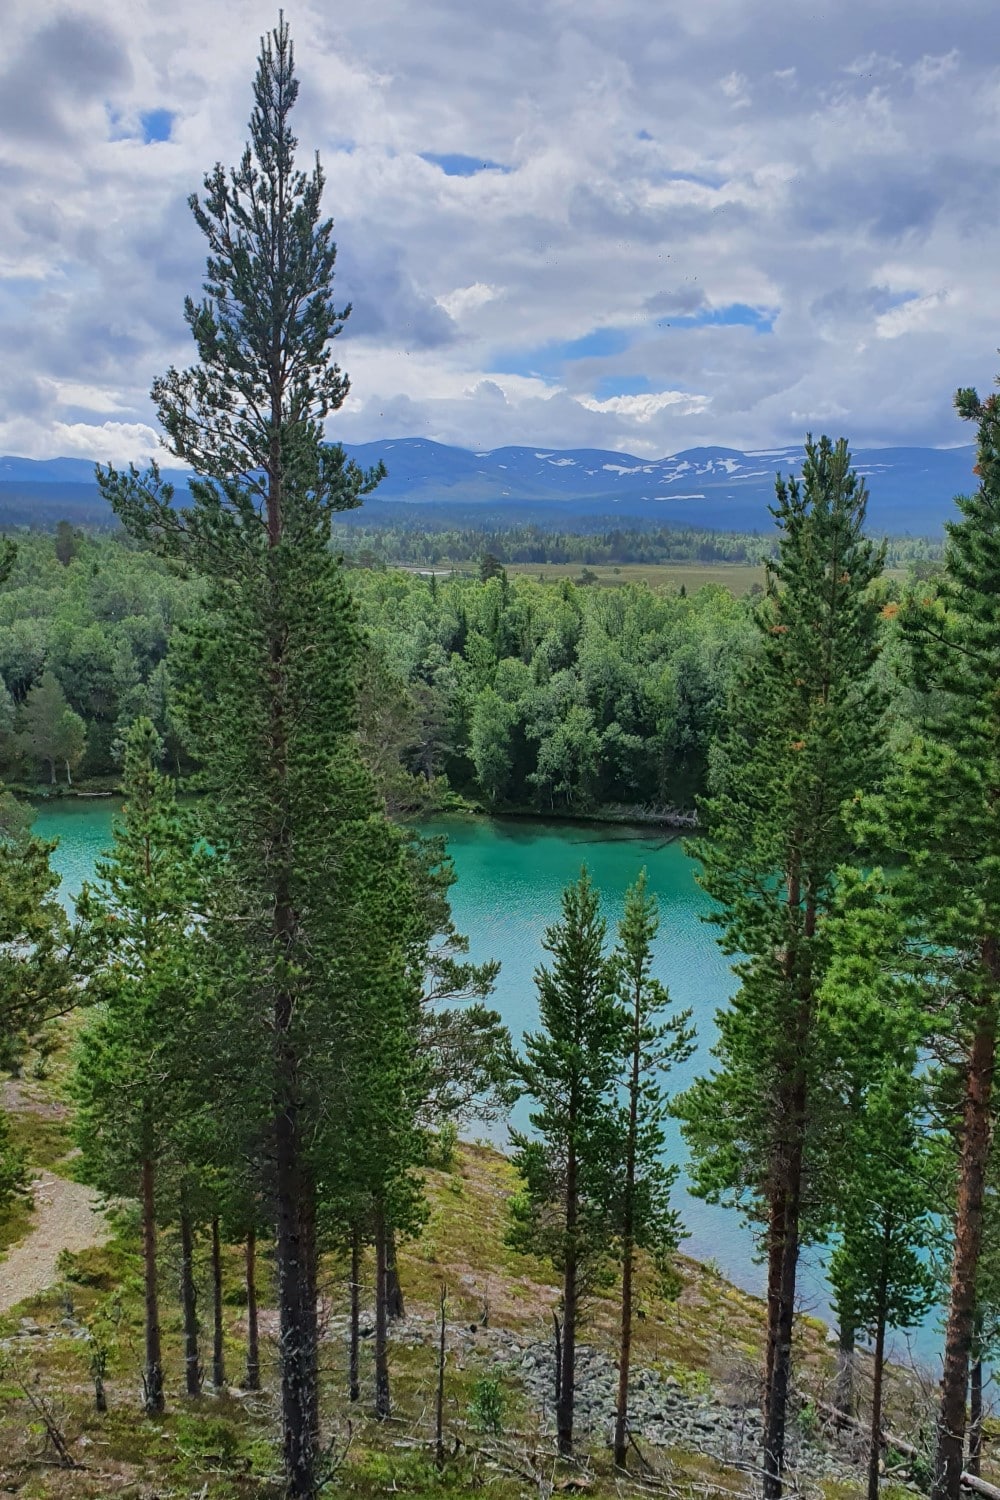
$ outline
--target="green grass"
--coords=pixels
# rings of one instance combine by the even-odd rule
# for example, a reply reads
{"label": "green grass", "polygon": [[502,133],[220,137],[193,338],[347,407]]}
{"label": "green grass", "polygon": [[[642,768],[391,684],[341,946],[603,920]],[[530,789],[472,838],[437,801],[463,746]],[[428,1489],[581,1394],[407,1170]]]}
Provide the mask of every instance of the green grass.
{"label": "green grass", "polygon": [[549,582],[568,579],[579,582],[585,566],[598,580],[593,586],[611,586],[633,583],[645,584],[656,590],[678,590],[683,586],[689,594],[706,585],[713,584],[726,588],[739,597],[748,593],[754,584],[763,586],[765,574],[762,566],[734,563],[598,564],[568,563],[564,564],[512,564],[507,567],[509,575],[522,574]]}
{"label": "green grass", "polygon": [[0,1255],[4,1254],[30,1232],[33,1211],[31,1200],[23,1198],[17,1198],[0,1213]]}

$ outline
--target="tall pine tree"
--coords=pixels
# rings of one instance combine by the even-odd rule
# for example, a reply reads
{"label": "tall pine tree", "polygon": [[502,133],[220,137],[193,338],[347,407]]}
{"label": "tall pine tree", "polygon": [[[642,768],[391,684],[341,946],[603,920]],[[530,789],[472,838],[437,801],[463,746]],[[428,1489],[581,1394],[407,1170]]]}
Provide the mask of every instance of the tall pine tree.
{"label": "tall pine tree", "polygon": [[924,1019],[924,1042],[947,1059],[958,1159],[945,1346],[938,1415],[933,1500],[958,1500],[963,1462],[970,1356],[975,1343],[978,1269],[983,1245],[984,1203],[992,1130],[998,1016],[1000,1009],[1000,611],[1000,398],[962,389],[955,399],[960,415],[978,424],[978,492],[957,501],[960,518],[948,524],[944,572],[936,590],[923,585],[899,615],[910,650],[911,678],[920,721],[883,796],[862,805],[857,822],[872,851],[883,856],[890,871],[880,917],[895,964],[915,989]]}
{"label": "tall pine tree", "polygon": [[757,613],[757,646],[730,699],[727,729],[713,753],[709,796],[703,808],[709,834],[693,846],[702,864],[701,884],[719,904],[723,949],[735,956],[740,988],[731,1005],[718,1015],[717,1069],[687,1092],[678,1106],[694,1160],[694,1185],[708,1197],[735,1199],[763,1226],[768,1268],[768,1330],[765,1381],[765,1498],[781,1496],[797,1263],[804,1231],[822,1224],[830,1197],[823,1177],[838,1109],[826,1083],[831,1067],[829,1038],[817,1015],[817,996],[828,956],[824,920],[832,902],[837,868],[854,850],[841,809],[856,790],[871,787],[881,771],[880,700],[871,676],[878,649],[879,604],[870,588],[881,572],[883,553],[863,535],[868,494],[850,465],[847,443],[807,442],[801,480],[778,481],[776,492],[777,560],[769,566],[767,594]]}
{"label": "tall pine tree", "polygon": [[525,1188],[512,1203],[511,1244],[545,1253],[562,1273],[562,1335],[556,1416],[559,1451],[565,1456],[572,1455],[575,1390],[576,1336],[581,1300],[593,1268],[606,1255],[612,1228],[607,1193],[614,1148],[615,1089],[621,1052],[622,1020],[605,954],[606,925],[599,913],[599,898],[584,868],[578,881],[563,891],[561,920],[547,929],[542,944],[552,961],[535,971],[541,1029],[525,1036],[519,1072],[523,1087],[534,1106],[529,1117],[536,1137],[514,1134],[514,1160]]}
{"label": "tall pine tree", "polygon": [[668,992],[652,975],[653,944],[660,928],[656,901],[648,892],[645,869],[628,892],[610,969],[616,995],[622,1010],[621,1085],[624,1099],[618,1124],[618,1145],[609,1194],[615,1227],[621,1248],[622,1278],[618,1392],[614,1440],[614,1465],[624,1470],[627,1458],[630,1367],[633,1320],[633,1283],[637,1250],[646,1250],[663,1273],[684,1232],[669,1199],[678,1169],[664,1164],[665,1124],[669,1114],[669,1100],[661,1080],[664,1073],[690,1056],[695,1032],[689,1027],[690,1010],[664,1019],[670,1000]]}
{"label": "tall pine tree", "polygon": [[288,29],[283,20],[261,45],[247,150],[233,172],[217,165],[190,206],[210,248],[204,301],[185,303],[199,362],[156,381],[152,392],[172,455],[195,470],[192,507],[178,511],[158,474],[99,472],[101,486],[129,531],[186,558],[208,578],[211,617],[186,653],[203,686],[199,744],[215,796],[216,838],[225,858],[225,887],[219,895],[220,941],[228,943],[230,987],[241,995],[243,1032],[260,1065],[248,1098],[267,1121],[268,1186],[276,1232],[284,1469],[290,1500],[311,1500],[320,1484],[317,1340],[317,1185],[310,1152],[315,1073],[323,1074],[332,1041],[326,977],[337,950],[339,831],[330,805],[338,802],[344,755],[354,752],[356,627],[345,584],[328,542],[332,515],[357,503],[382,474],[363,474],[323,437],[325,420],[342,405],[349,386],[329,348],[347,316],[331,300],[336,250],[330,221],[321,217],[323,173],[297,170],[290,118],[299,91]]}

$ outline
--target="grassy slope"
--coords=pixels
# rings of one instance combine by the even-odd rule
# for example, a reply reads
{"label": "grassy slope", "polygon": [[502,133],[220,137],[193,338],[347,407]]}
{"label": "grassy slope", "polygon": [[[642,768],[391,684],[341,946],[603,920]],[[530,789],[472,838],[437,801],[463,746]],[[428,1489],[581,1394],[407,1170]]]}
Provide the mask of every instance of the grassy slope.
{"label": "grassy slope", "polygon": [[[275,1410],[273,1386],[260,1397],[208,1396],[196,1403],[180,1400],[181,1360],[176,1247],[168,1234],[163,1243],[163,1315],[170,1410],[163,1420],[150,1423],[139,1414],[137,1386],[142,1343],[139,1245],[133,1216],[123,1215],[110,1245],[67,1258],[65,1283],[0,1321],[0,1489],[13,1483],[22,1497],[174,1496],[273,1497]],[[477,1379],[495,1370],[491,1354],[460,1334],[489,1304],[491,1325],[545,1337],[557,1293],[551,1271],[503,1246],[506,1199],[514,1186],[510,1163],[487,1147],[464,1146],[451,1172],[428,1173],[430,1216],[421,1238],[401,1252],[401,1273],[408,1298],[409,1328],[393,1349],[395,1421],[379,1428],[364,1411],[350,1413],[343,1399],[343,1345],[330,1337],[325,1405],[340,1451],[353,1418],[353,1435],[331,1493],[342,1495],[470,1493],[480,1490],[498,1500],[530,1493],[526,1480],[476,1452],[463,1452],[440,1479],[427,1461],[434,1372],[434,1351],[414,1330],[429,1328],[443,1281],[449,1297],[448,1429],[475,1448],[500,1446],[511,1468],[530,1472],[530,1453],[550,1450],[516,1385],[507,1376],[509,1421],[518,1431],[498,1445],[467,1428],[469,1402]],[[682,1294],[673,1304],[660,1301],[648,1277],[641,1284],[635,1361],[664,1368],[697,1387],[707,1371],[718,1381],[744,1373],[760,1358],[763,1308],[704,1267],[681,1261]],[[659,1457],[680,1494],[740,1493],[742,1478],[697,1455],[676,1453]],[[87,1467],[72,1472],[47,1464],[45,1436],[24,1389],[44,1393],[72,1452]],[[111,1350],[108,1380],[111,1413],[102,1419],[92,1412],[86,1328],[103,1328]],[[239,1254],[227,1251],[226,1284],[229,1378],[237,1379],[243,1358]],[[584,1338],[612,1348],[615,1309],[612,1295],[597,1299]],[[802,1363],[826,1378],[830,1359],[817,1324],[803,1325]],[[328,1266],[333,1325],[345,1310],[343,1267],[332,1260]],[[603,1453],[594,1454],[590,1494],[617,1494]],[[208,1318],[205,1247],[201,1247],[202,1318]],[[370,1377],[370,1346],[365,1343],[366,1377]]]}
{"label": "grassy slope", "polygon": [[[12,1486],[26,1500],[48,1497],[211,1497],[256,1500],[278,1496],[271,1267],[265,1251],[261,1265],[267,1389],[259,1396],[229,1395],[183,1400],[177,1245],[169,1232],[162,1237],[161,1278],[169,1411],[156,1423],[142,1418],[138,1401],[142,1342],[141,1261],[134,1212],[122,1212],[109,1245],[66,1258],[64,1283],[0,1319],[0,1493]],[[351,1410],[344,1399],[346,1268],[332,1258],[326,1265],[331,1335],[325,1347],[324,1408],[340,1464],[330,1494],[365,1497],[391,1492],[413,1496],[480,1493],[494,1500],[546,1493],[549,1482],[561,1483],[550,1446],[513,1375],[500,1371],[506,1391],[508,1432],[501,1441],[483,1437],[469,1424],[469,1404],[479,1378],[497,1373],[495,1335],[469,1334],[488,1305],[491,1330],[513,1330],[535,1341],[548,1338],[559,1290],[550,1267],[505,1247],[506,1203],[516,1184],[510,1162],[488,1146],[461,1145],[450,1171],[428,1171],[428,1219],[418,1240],[401,1248],[400,1263],[409,1319],[392,1346],[394,1421],[381,1427],[370,1417],[370,1400]],[[679,1257],[680,1294],[664,1301],[647,1268],[639,1277],[634,1363],[670,1373],[694,1394],[711,1384],[734,1400],[756,1405],[764,1328],[764,1307],[706,1267]],[[12,1115],[15,1132],[36,1165],[72,1173],[68,1128],[61,1101],[68,1057],[61,1047],[46,1081],[19,1085],[21,1100],[35,1104]],[[429,1462],[435,1367],[431,1336],[442,1284],[448,1296],[447,1430],[465,1445],[440,1477]],[[651,1454],[675,1497],[745,1494],[747,1477],[691,1452]],[[834,1363],[821,1324],[801,1318],[796,1362],[799,1387],[815,1396],[829,1395]],[[227,1249],[225,1285],[228,1377],[237,1382],[245,1356],[240,1251]],[[616,1336],[614,1286],[591,1303],[582,1340],[613,1353]],[[109,1415],[99,1418],[92,1409],[89,1329],[108,1345]],[[55,1467],[40,1415],[26,1393],[43,1396],[81,1469]],[[588,1466],[588,1492],[602,1500],[623,1492],[609,1472],[607,1452],[595,1447]],[[908,1431],[923,1398],[904,1381],[891,1386],[892,1406]],[[199,1270],[202,1324],[210,1322],[207,1246],[201,1243]],[[828,1484],[817,1492],[830,1500],[849,1500],[859,1489]],[[24,1217],[0,1224],[0,1243],[24,1229]],[[371,1340],[363,1345],[363,1378],[371,1390]]]}

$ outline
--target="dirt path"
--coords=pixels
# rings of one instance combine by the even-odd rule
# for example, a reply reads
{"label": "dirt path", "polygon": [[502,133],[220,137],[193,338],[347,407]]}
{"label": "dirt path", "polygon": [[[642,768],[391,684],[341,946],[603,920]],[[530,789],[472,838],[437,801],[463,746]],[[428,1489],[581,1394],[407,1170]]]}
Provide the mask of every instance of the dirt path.
{"label": "dirt path", "polygon": [[105,1243],[110,1233],[105,1217],[97,1208],[98,1197],[91,1189],[45,1171],[32,1185],[35,1203],[32,1227],[25,1239],[11,1248],[5,1260],[0,1261],[0,1312],[6,1311],[26,1298],[46,1289],[58,1280],[57,1261],[61,1250],[77,1251]]}
{"label": "dirt path", "polygon": [[[57,1262],[61,1250],[77,1251],[105,1243],[111,1234],[105,1216],[97,1207],[98,1197],[94,1191],[48,1170],[42,1170],[31,1186],[35,1205],[29,1233],[0,1260],[0,1312],[6,1311],[23,1300],[46,1289],[58,1280]],[[42,1118],[57,1119],[65,1117],[67,1110],[64,1104],[38,1097],[22,1081],[6,1080],[0,1086],[0,1106],[9,1113],[33,1113]]]}

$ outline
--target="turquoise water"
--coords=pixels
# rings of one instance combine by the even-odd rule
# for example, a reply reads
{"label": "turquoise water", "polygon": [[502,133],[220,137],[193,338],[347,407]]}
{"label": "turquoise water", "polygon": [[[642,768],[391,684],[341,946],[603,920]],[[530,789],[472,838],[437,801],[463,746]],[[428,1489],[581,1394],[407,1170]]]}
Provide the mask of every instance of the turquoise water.
{"label": "turquoise water", "polygon": [[[545,927],[558,918],[561,892],[585,862],[602,898],[610,929],[620,916],[623,894],[644,866],[660,904],[661,926],[656,948],[656,975],[668,986],[675,1006],[691,1009],[698,1032],[697,1053],[671,1077],[677,1091],[709,1066],[715,1010],[733,990],[733,976],[715,941],[715,930],[703,921],[710,903],[695,881],[695,867],[677,840],[669,841],[656,832],[518,820],[432,822],[425,831],[445,834],[458,878],[451,895],[456,927],[469,936],[471,955],[475,960],[500,959],[502,966],[494,1002],[516,1039],[538,1023],[533,971],[544,955],[539,942]],[[750,1292],[761,1293],[764,1273],[755,1258],[752,1236],[736,1212],[703,1203],[688,1193],[681,1179],[674,1196],[690,1234],[683,1249],[701,1260],[712,1259],[727,1277]],[[63,895],[69,899],[93,871],[93,862],[109,839],[112,803],[65,800],[39,809],[35,827],[41,836],[59,840],[52,863],[63,879]],[[800,1275],[802,1309],[824,1317],[828,1314],[827,1291],[817,1255],[807,1254]],[[666,1154],[683,1166],[685,1150],[676,1126],[671,1124]],[[924,1330],[918,1339],[921,1356],[931,1357],[938,1343],[932,1330]],[[524,1104],[515,1111],[515,1122],[524,1123]],[[494,1135],[501,1146],[506,1138],[502,1127]]]}

